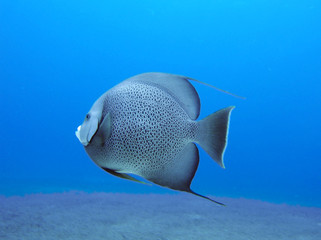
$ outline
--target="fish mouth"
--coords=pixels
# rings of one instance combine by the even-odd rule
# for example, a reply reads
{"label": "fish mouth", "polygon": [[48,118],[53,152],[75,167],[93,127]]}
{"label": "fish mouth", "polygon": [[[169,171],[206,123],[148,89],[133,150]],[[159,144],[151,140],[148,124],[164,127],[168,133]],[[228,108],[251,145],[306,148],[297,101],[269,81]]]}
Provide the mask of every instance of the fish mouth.
{"label": "fish mouth", "polygon": [[88,145],[88,141],[82,141],[80,137],[81,126],[80,124],[77,128],[77,131],[76,129],[75,134],[76,136],[83,146],[87,146]]}

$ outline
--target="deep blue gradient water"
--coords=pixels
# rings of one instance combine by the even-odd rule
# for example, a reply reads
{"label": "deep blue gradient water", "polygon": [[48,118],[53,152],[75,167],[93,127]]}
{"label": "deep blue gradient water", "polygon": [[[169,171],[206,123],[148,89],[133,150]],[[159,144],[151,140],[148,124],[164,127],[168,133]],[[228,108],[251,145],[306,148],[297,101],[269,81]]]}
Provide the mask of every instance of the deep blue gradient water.
{"label": "deep blue gradient water", "polygon": [[0,79],[1,83],[0,100],[1,113],[0,156],[0,194],[8,195],[41,192],[57,192],[73,190],[142,193],[172,193],[172,191],[159,187],[149,187],[117,178],[102,171],[89,159],[74,133],[95,100],[104,92],[124,79],[139,73],[155,71],[186,75],[246,97],[246,101],[238,99],[199,84],[193,84],[199,92],[202,106],[200,119],[221,108],[236,105],[231,118],[229,141],[225,156],[226,170],[222,169],[201,149],[200,165],[191,188],[200,193],[220,196],[252,198],[270,201],[311,206],[321,206],[321,5],[320,0],[270,0],[266,1],[242,0],[164,0],[160,1],[136,0],[105,1],[101,0],[33,0],[25,1],[0,0]]}

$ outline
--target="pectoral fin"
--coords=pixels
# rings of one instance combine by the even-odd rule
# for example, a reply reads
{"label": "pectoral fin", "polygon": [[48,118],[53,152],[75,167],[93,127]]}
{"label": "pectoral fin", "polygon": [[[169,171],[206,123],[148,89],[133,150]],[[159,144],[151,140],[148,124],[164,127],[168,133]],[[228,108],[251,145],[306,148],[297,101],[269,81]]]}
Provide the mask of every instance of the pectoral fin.
{"label": "pectoral fin", "polygon": [[112,130],[112,123],[111,114],[109,113],[107,113],[102,121],[99,125],[99,128],[94,139],[95,142],[103,146],[105,144],[106,140],[110,138]]}

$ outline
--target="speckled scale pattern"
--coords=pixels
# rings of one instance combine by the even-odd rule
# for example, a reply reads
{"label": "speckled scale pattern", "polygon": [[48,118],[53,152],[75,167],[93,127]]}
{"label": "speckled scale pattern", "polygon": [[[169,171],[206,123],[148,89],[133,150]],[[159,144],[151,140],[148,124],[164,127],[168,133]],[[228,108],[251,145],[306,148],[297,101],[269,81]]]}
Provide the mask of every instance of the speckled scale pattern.
{"label": "speckled scale pattern", "polygon": [[[154,171],[158,171],[171,162],[183,149],[195,136],[197,129],[197,124],[189,118],[186,112],[172,96],[160,89],[149,85],[138,83],[131,83],[129,84],[121,84],[109,91],[105,100],[104,114],[110,111],[112,118],[112,136],[106,141],[103,155],[105,160],[104,165],[109,168],[148,176]],[[119,169],[120,165],[124,169]]]}

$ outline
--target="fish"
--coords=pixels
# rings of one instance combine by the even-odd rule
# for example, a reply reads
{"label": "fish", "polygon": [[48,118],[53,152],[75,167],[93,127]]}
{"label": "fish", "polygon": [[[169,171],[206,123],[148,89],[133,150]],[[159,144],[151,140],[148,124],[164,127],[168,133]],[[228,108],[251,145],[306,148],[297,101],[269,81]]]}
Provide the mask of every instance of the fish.
{"label": "fish", "polygon": [[[199,95],[190,81],[200,81],[184,76],[166,73],[152,72],[135,75],[125,80],[110,89],[97,99],[86,116],[82,124],[77,128],[76,135],[87,153],[94,163],[107,172],[118,177],[142,183],[152,183],[175,190],[191,193],[221,205],[225,204],[195,192],[190,187],[199,164],[199,145],[220,167],[225,168],[223,157],[227,143],[230,115],[235,106],[223,108],[201,120],[197,120],[200,113],[200,100]],[[147,182],[136,179],[142,177]]]}

